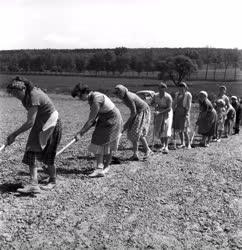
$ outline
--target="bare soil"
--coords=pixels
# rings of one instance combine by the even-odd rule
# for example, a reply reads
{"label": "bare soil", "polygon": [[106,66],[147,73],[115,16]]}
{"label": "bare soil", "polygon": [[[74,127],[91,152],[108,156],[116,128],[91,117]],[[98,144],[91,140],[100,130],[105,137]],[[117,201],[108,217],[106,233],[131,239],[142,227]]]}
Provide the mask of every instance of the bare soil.
{"label": "bare soil", "polygon": [[[131,162],[127,159],[132,155],[130,144],[124,135],[119,150],[116,155],[121,160],[121,164],[112,165],[110,171],[105,177],[91,179],[86,176],[95,166],[93,157],[86,150],[91,134],[91,130],[77,143],[73,145],[57,158],[56,163],[58,170],[58,184],[55,190],[45,191],[35,197],[27,196],[19,196],[16,190],[28,182],[28,168],[21,163],[26,140],[28,133],[20,136],[15,143],[0,153],[0,162],[1,166],[0,177],[0,249],[81,249],[85,248],[96,249],[242,249],[242,135],[231,136],[220,143],[212,143],[209,148],[195,147],[191,149],[170,150],[169,154],[156,153],[146,161]],[[87,118],[89,109],[88,105],[72,99],[66,96],[52,95],[63,122],[63,138],[60,148],[72,139],[73,135],[84,123]],[[4,143],[5,137],[25,120],[25,111],[17,100],[1,94],[0,99],[0,143]],[[117,104],[126,120],[129,111],[116,100]],[[39,180],[47,176],[40,170]]]}

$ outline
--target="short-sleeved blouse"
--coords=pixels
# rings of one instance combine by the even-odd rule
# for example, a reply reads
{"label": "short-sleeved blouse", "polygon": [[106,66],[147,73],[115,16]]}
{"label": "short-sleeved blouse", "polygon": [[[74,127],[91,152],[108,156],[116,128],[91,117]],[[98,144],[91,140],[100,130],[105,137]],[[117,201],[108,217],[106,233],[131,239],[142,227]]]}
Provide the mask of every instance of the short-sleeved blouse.
{"label": "short-sleeved blouse", "polygon": [[30,98],[28,98],[27,103],[28,104],[24,104],[23,102],[23,106],[28,110],[32,107],[36,106],[38,109],[35,121],[35,123],[34,127],[39,129],[43,129],[42,128],[53,112],[56,111],[55,107],[53,103],[50,99],[41,89],[34,87],[30,94]]}
{"label": "short-sleeved blouse", "polygon": [[149,108],[148,104],[137,95],[134,93],[128,91],[125,95],[123,99],[124,104],[131,110],[131,113],[133,108],[133,103],[134,103],[136,110],[136,111],[138,114],[142,112],[145,109]]}
{"label": "short-sleeved blouse", "polygon": [[166,92],[165,92],[163,97],[160,97],[159,93],[156,93],[154,97],[153,98],[152,104],[153,102],[156,106],[156,110],[158,111],[161,111],[165,109],[169,108],[170,104],[168,103],[172,102],[172,98],[170,94]]}
{"label": "short-sleeved blouse", "polygon": [[110,100],[110,98],[103,94],[99,92],[93,91],[95,92],[91,92],[88,98],[88,100],[90,107],[91,110],[95,109],[98,105],[99,109],[99,113],[106,113],[113,109],[115,107],[114,103]]}
{"label": "short-sleeved blouse", "polygon": [[26,148],[28,151],[41,152],[42,150],[39,139],[40,133],[42,130],[44,126],[53,113],[56,111],[55,107],[53,103],[50,99],[41,89],[34,87],[30,94],[29,98],[24,102],[23,103],[24,107],[28,110],[32,107],[37,107],[37,113],[34,124],[30,132],[27,143]]}

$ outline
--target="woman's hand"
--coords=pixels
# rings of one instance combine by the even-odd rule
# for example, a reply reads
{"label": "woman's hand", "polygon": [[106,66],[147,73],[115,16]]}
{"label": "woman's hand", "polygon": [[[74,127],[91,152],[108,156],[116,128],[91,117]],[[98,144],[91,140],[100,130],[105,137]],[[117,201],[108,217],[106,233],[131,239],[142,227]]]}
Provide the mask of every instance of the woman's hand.
{"label": "woman's hand", "polygon": [[7,145],[11,145],[15,140],[16,136],[14,134],[10,134],[7,138]]}
{"label": "woman's hand", "polygon": [[74,138],[75,138],[76,141],[79,141],[81,139],[81,135],[80,132],[76,134]]}

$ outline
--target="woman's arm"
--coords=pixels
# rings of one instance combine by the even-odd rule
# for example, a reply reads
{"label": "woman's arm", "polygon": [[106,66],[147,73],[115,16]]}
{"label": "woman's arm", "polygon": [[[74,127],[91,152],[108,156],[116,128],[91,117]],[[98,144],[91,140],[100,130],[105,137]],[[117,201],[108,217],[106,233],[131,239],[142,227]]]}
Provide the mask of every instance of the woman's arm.
{"label": "woman's arm", "polygon": [[159,112],[159,114],[167,113],[171,111],[172,107],[172,101],[171,97],[168,97],[167,100],[166,105],[167,103],[167,108]]}
{"label": "woman's arm", "polygon": [[123,129],[122,133],[123,132],[128,129],[128,128],[133,121],[137,113],[136,106],[134,100],[128,96],[127,97],[127,101],[126,99],[127,106],[129,107],[131,114],[130,112],[130,116],[126,123],[124,125]]}
{"label": "woman's arm", "polygon": [[188,115],[189,114],[191,110],[192,100],[192,96],[193,95],[189,94],[187,96],[187,102],[186,111],[186,115]]}
{"label": "woman's arm", "polygon": [[30,129],[34,125],[38,109],[38,107],[37,106],[33,106],[28,110],[27,117],[27,121],[19,128],[12,133],[7,137],[7,145],[11,145],[14,141],[16,137],[22,133],[23,133]]}
{"label": "woman's arm", "polygon": [[82,128],[76,135],[75,137],[77,141],[78,140],[79,140],[81,136],[83,136],[93,125],[96,120],[98,113],[100,109],[100,107],[99,103],[95,102],[93,102],[92,107],[91,105],[89,117],[87,121]]}

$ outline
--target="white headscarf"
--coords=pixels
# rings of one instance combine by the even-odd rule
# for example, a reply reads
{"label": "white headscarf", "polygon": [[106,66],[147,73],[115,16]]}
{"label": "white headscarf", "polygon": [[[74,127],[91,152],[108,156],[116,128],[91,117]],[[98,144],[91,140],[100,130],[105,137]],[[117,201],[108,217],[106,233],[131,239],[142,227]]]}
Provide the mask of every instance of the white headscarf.
{"label": "white headscarf", "polygon": [[128,91],[128,89],[123,85],[120,84],[115,86],[115,90],[118,90],[121,94],[122,97],[124,97]]}

